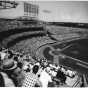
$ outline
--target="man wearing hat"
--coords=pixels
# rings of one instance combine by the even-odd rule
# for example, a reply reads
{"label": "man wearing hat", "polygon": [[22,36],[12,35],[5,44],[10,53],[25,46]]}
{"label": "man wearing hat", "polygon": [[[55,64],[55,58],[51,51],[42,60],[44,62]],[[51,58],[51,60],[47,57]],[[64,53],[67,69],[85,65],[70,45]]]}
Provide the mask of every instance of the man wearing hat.
{"label": "man wearing hat", "polygon": [[[10,56],[8,53],[7,55],[3,61],[2,64],[2,71],[8,74],[8,76],[12,79],[15,84],[15,86],[18,86],[19,83],[17,81],[17,76],[18,78],[20,71],[21,73],[21,69],[17,67],[17,62],[13,60],[15,59],[12,58],[14,56]],[[10,58],[8,58],[9,56]]]}

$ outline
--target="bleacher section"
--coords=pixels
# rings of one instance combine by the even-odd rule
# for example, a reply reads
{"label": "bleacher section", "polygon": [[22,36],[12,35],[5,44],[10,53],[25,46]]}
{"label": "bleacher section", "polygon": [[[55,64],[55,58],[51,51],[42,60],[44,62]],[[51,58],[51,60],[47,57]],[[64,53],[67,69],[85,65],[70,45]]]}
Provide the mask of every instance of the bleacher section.
{"label": "bleacher section", "polygon": [[88,30],[84,28],[79,28],[67,27],[59,26],[51,25],[47,23],[42,22],[38,22],[34,21],[34,23],[30,23],[33,21],[26,20],[28,21],[24,20],[20,20],[16,19],[12,20],[4,19],[3,21],[3,18],[0,22],[0,41],[4,47],[9,48],[15,49],[15,50],[19,51],[24,50],[26,52],[31,52],[29,53],[33,54],[35,53],[37,48],[45,44],[50,43],[51,43],[64,40],[80,37],[81,36],[79,35],[84,36],[85,33],[85,36],[88,32]]}

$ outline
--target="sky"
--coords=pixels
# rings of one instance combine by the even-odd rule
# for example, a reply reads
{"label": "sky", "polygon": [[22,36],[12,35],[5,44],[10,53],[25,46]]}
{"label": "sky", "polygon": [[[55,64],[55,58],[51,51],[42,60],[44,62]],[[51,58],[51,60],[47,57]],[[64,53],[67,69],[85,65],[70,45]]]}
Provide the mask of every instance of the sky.
{"label": "sky", "polygon": [[[27,3],[31,3],[39,5],[39,18],[40,20],[49,21],[64,22],[77,22],[88,23],[88,1],[56,1],[52,0],[54,1],[30,1]],[[16,12],[16,15],[12,10],[12,13],[11,12],[9,16],[8,12],[6,15],[7,17],[11,16],[11,14],[14,13],[14,16],[17,16],[17,13],[21,14],[21,11]],[[2,14],[1,15],[2,11],[0,11],[0,17],[3,17],[4,13]],[[19,8],[21,8],[20,6]]]}
{"label": "sky", "polygon": [[[88,1],[47,1],[43,2],[44,1],[40,2],[37,2],[39,5],[41,9],[40,14],[40,18],[41,18],[48,21],[48,20],[51,21],[55,21],[66,22],[64,21],[69,22],[88,22]],[[46,10],[50,11],[50,13],[47,13],[43,11]]]}

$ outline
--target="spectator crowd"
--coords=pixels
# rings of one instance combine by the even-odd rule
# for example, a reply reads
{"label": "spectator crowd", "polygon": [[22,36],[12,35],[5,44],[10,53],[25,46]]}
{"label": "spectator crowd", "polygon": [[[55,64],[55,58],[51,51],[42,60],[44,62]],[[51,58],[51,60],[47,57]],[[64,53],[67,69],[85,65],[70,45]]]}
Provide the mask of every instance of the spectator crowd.
{"label": "spectator crowd", "polygon": [[67,76],[69,76],[71,78],[75,78],[73,77],[77,76],[77,72],[65,69],[63,66],[60,66],[56,64],[49,64],[47,60],[45,59],[37,60],[37,58],[33,58],[29,53],[27,54],[26,54],[23,52],[18,52],[11,50],[3,48],[1,48],[0,53],[0,87],[64,87],[69,86],[67,82],[66,84]]}

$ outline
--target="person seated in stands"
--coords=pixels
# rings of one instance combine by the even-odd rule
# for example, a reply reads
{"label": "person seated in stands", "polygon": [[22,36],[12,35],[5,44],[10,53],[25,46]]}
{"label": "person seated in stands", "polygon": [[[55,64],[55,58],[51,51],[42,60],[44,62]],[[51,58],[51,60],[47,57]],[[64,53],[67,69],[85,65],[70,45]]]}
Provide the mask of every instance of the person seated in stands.
{"label": "person seated in stands", "polygon": [[12,50],[11,52],[9,49],[8,54],[9,54],[8,58],[11,59],[13,56]]}
{"label": "person seated in stands", "polygon": [[0,59],[3,60],[5,58],[6,54],[7,53],[1,52],[0,53]]}
{"label": "person seated in stands", "polygon": [[2,60],[7,59],[13,59],[13,55],[14,56],[12,52],[10,51],[7,51],[0,53],[3,54],[3,58],[5,59]]}
{"label": "person seated in stands", "polygon": [[13,59],[17,62],[17,65],[21,70],[23,66],[23,64],[22,60],[21,62],[22,56],[18,55],[14,55]]}
{"label": "person seated in stands", "polygon": [[[29,66],[29,62],[28,62],[24,60],[23,63],[22,70],[27,71],[29,69],[30,69]],[[30,70],[29,70],[29,71],[30,71]]]}
{"label": "person seated in stands", "polygon": [[47,68],[43,68],[43,70],[41,71],[39,79],[42,84],[42,88],[43,86],[44,88],[48,87],[48,83],[53,81],[52,80],[50,73],[49,75],[50,68],[49,70],[48,66]]}
{"label": "person seated in stands", "polygon": [[39,66],[37,65],[35,65],[31,71],[25,74],[25,79],[23,81],[22,87],[35,87],[36,83],[38,85],[36,86],[41,86],[41,82],[39,80],[37,75],[36,75],[39,69]]}
{"label": "person seated in stands", "polygon": [[66,75],[60,70],[57,71],[56,79],[54,79],[57,83],[59,86],[65,84],[66,79]]}
{"label": "person seated in stands", "polygon": [[8,49],[2,48],[2,51],[1,52],[7,53],[8,51]]}

